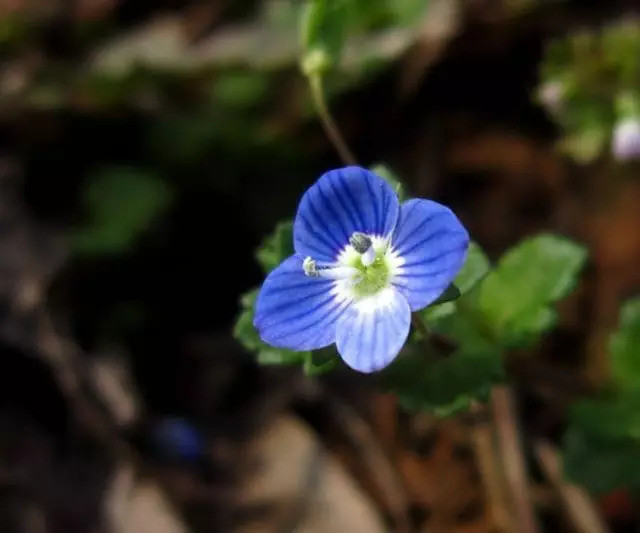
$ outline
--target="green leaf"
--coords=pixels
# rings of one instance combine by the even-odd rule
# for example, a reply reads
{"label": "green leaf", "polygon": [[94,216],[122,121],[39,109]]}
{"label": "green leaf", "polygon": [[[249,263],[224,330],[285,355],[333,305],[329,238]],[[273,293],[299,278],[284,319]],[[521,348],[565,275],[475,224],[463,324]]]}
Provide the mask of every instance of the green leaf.
{"label": "green leaf", "polygon": [[579,428],[586,434],[599,438],[631,438],[636,439],[640,438],[640,394],[617,394],[613,396],[588,399],[583,399],[573,404],[569,410],[569,418],[572,425]]}
{"label": "green leaf", "polygon": [[617,439],[597,438],[587,433],[577,426],[571,426],[565,436],[563,446],[563,458],[565,474],[573,481],[584,486],[594,494],[605,494],[620,488],[640,489],[640,442],[630,439]]}
{"label": "green leaf", "polygon": [[[487,350],[492,349],[501,350],[502,348],[489,329],[477,307],[477,293],[473,292],[460,298],[455,302],[446,303],[440,306],[430,308],[422,315],[426,317],[427,324],[437,333],[452,340],[461,348],[471,350],[478,349]],[[441,308],[445,308],[450,305],[452,309],[446,309],[442,312],[438,312]]]}
{"label": "green leaf", "polygon": [[454,281],[461,294],[465,294],[471,291],[479,283],[485,278],[489,271],[490,265],[488,258],[480,246],[476,242],[470,242],[465,262],[462,268],[459,272]]}
{"label": "green leaf", "polygon": [[397,195],[400,202],[404,201],[406,198],[406,193],[401,179],[387,166],[383,164],[376,164],[370,168],[371,172],[372,172],[386,181],[393,188]]}
{"label": "green leaf", "polygon": [[265,365],[297,365],[306,364],[306,361],[311,358],[311,352],[297,352],[273,347],[263,342],[253,324],[254,314],[254,308],[259,289],[255,289],[243,295],[240,301],[243,308],[237,319],[233,332],[234,336],[247,350],[256,354],[258,362]]}
{"label": "green leaf", "polygon": [[293,221],[285,221],[279,223],[271,234],[265,238],[256,253],[257,260],[263,269],[265,273],[268,273],[279,265],[285,259],[294,254],[293,241]]}
{"label": "green leaf", "polygon": [[567,239],[558,236],[543,234],[526,240],[510,250],[502,257],[497,266],[485,279],[479,289],[479,298],[478,303],[487,324],[498,338],[507,346],[528,344],[553,325],[556,318],[556,312],[550,305],[567,295],[575,285],[577,276],[586,258],[586,252],[583,247]]}
{"label": "green leaf", "polygon": [[300,26],[303,54],[301,62],[303,72],[308,76],[321,76],[328,70],[338,64],[344,42],[349,21],[349,0],[307,0],[303,10]]}
{"label": "green leaf", "polygon": [[219,74],[212,84],[212,95],[216,103],[222,107],[241,110],[251,109],[260,104],[264,99],[268,90],[268,78],[262,72],[249,70],[243,71],[235,70]]}
{"label": "green leaf", "polygon": [[[490,265],[488,258],[480,246],[476,243],[472,241],[469,246],[465,263],[453,282],[459,293],[458,297],[463,296],[473,291],[481,281],[485,278],[489,271]],[[443,302],[437,302],[426,308],[421,313],[425,321],[430,324],[455,312],[458,306],[451,301],[445,301]]]}
{"label": "green leaf", "polygon": [[439,305],[456,300],[461,296],[461,293],[457,286],[452,282],[437,299],[430,305],[435,306]]}
{"label": "green leaf", "polygon": [[626,390],[640,391],[640,296],[625,303],[621,309],[619,330],[612,335],[609,344],[609,351],[611,355],[611,369],[612,377],[616,384]]}
{"label": "green leaf", "polygon": [[83,202],[90,219],[88,224],[75,230],[71,235],[72,246],[78,253],[120,253],[130,248],[141,235],[149,228],[157,217],[168,207],[172,200],[172,192],[164,181],[154,174],[135,168],[114,167],[105,169],[91,177],[83,193]]}
{"label": "green leaf", "polygon": [[469,407],[472,402],[486,400],[492,384],[503,377],[502,355],[498,350],[471,348],[459,349],[449,357],[440,358],[424,353],[424,347],[420,345],[413,345],[406,348],[403,353],[383,374],[383,382],[389,389],[397,394],[402,405],[409,410],[428,410],[439,416],[450,416]]}
{"label": "green leaf", "polygon": [[318,376],[326,373],[332,370],[338,366],[340,360],[335,348],[331,347],[312,352],[305,352],[307,355],[304,361],[303,369],[306,375],[311,376]]}

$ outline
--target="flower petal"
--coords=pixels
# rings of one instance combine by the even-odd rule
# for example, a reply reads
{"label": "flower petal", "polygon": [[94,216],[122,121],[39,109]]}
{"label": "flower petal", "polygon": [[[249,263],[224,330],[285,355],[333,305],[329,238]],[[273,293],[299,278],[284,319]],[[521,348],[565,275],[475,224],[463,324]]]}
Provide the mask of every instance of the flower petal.
{"label": "flower petal", "polygon": [[256,304],[254,323],[263,341],[273,346],[299,351],[319,349],[335,342],[335,323],[350,301],[335,289],[335,280],[306,276],[303,271],[301,258],[294,255],[287,259],[268,275],[260,290]]}
{"label": "flower petal", "polygon": [[397,196],[389,184],[378,176],[363,168],[351,166],[326,172],[320,179],[305,192],[299,206],[294,223],[294,244],[296,252],[302,257],[310,256],[316,259],[326,261],[335,261],[340,251],[348,244],[350,236],[356,231],[374,235],[385,236],[391,232],[398,218],[399,206]]}
{"label": "flower petal", "polygon": [[464,263],[469,241],[468,233],[450,209],[433,201],[420,199],[411,199],[401,205],[398,223],[392,239],[393,250],[403,261],[394,278],[393,283],[407,298],[412,311],[419,310],[436,300],[453,280]]}
{"label": "flower petal", "polygon": [[396,290],[390,287],[383,290],[374,296],[356,302],[349,306],[346,311],[338,321],[336,333],[336,344],[339,353],[347,365],[358,371],[368,373],[381,369],[389,364],[396,356],[406,341],[409,332],[411,312],[406,298]]}

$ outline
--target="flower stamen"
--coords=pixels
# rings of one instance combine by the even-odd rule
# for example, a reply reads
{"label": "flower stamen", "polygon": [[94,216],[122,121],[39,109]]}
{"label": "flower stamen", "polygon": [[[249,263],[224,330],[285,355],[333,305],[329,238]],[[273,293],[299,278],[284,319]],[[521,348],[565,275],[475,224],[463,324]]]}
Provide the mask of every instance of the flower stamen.
{"label": "flower stamen", "polygon": [[345,279],[352,279],[360,273],[356,267],[341,265],[338,263],[319,263],[311,257],[306,257],[303,261],[303,270],[305,274],[310,277],[319,277],[338,280]]}

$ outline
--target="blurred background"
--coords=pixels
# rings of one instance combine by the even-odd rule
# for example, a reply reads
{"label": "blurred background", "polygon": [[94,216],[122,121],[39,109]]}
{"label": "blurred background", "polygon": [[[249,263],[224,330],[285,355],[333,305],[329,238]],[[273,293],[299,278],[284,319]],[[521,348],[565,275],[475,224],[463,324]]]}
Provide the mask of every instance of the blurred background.
{"label": "blurred background", "polygon": [[[640,288],[640,43],[640,7],[635,0],[353,0],[341,62],[326,80],[327,105],[362,166],[384,162],[400,176],[411,195],[433,198],[452,207],[492,260],[524,237],[543,230],[565,235],[587,246],[590,258],[574,293],[561,303],[559,325],[534,349],[511,365],[513,409],[506,430],[481,408],[447,418],[401,410],[393,395],[376,392],[375,379],[342,368],[313,379],[295,367],[263,365],[232,336],[241,296],[264,279],[254,251],[280,220],[292,217],[301,194],[323,171],[343,165],[317,118],[300,65],[299,0],[0,0],[0,532],[5,533],[358,532],[499,533],[639,531],[640,443],[634,440],[616,465],[580,456],[580,487],[567,480],[560,466],[568,405],[607,382],[607,339],[618,322],[620,305]],[[502,456],[486,443],[501,430],[519,438],[527,483],[536,514],[533,523],[518,522],[518,495],[499,485],[515,471],[496,472]]]}

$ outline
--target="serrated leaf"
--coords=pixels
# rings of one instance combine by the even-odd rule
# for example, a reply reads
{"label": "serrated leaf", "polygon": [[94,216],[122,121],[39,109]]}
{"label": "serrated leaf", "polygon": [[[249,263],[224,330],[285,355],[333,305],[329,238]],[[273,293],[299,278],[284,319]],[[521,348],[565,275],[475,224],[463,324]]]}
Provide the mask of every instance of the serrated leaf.
{"label": "serrated leaf", "polygon": [[293,241],[293,221],[285,221],[279,223],[271,234],[267,236],[257,250],[256,255],[258,261],[265,273],[268,273],[279,265],[285,259],[294,254]]}
{"label": "serrated leaf", "polygon": [[386,181],[393,189],[396,193],[400,202],[404,201],[406,198],[406,192],[401,179],[387,166],[383,164],[377,164],[370,168],[371,172],[377,175]]}
{"label": "serrated leaf", "polygon": [[578,427],[572,426],[565,435],[563,446],[563,459],[565,474],[568,478],[585,487],[594,494],[605,494],[620,488],[640,489],[640,442],[630,439],[600,439],[586,433]]}
{"label": "serrated leaf", "polygon": [[609,344],[609,350],[611,358],[611,371],[613,380],[621,388],[640,392],[640,298],[635,298],[622,305],[620,316],[620,324],[616,333],[612,335]]}
{"label": "serrated leaf", "polygon": [[554,324],[556,315],[551,305],[568,294],[576,283],[577,276],[586,258],[586,252],[583,247],[565,238],[547,234],[543,234],[526,240],[510,250],[501,258],[497,266],[485,279],[480,287],[478,303],[488,325],[497,337],[506,345],[520,345],[529,343]]}
{"label": "serrated leaf", "polygon": [[73,231],[71,241],[73,248],[80,253],[120,253],[131,247],[142,233],[148,229],[156,218],[168,207],[172,199],[172,193],[167,184],[155,174],[134,168],[114,167],[105,169],[91,177],[83,193],[83,202],[90,219],[86,225]]}
{"label": "serrated leaf", "polygon": [[269,365],[300,365],[305,363],[311,356],[311,352],[297,352],[273,347],[263,342],[253,324],[254,314],[254,307],[259,289],[255,289],[244,294],[240,299],[243,309],[239,315],[233,330],[233,335],[243,346],[247,350],[256,354],[257,360],[260,364]]}
{"label": "serrated leaf", "polygon": [[503,377],[502,357],[499,351],[488,349],[461,349],[446,358],[429,357],[422,346],[415,345],[406,349],[383,375],[383,381],[389,389],[396,393],[402,405],[409,410],[428,410],[439,416],[450,416],[469,407],[473,401],[484,401],[487,397],[492,384]]}

